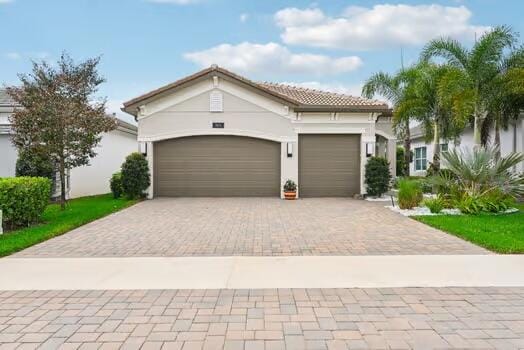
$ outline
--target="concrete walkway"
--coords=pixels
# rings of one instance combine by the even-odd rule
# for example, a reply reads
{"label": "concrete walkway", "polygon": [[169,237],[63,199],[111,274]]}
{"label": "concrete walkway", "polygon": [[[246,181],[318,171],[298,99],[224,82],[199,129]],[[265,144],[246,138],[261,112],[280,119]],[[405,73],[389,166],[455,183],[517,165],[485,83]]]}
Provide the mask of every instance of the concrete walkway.
{"label": "concrete walkway", "polygon": [[427,255],[423,256],[320,256],[268,257],[207,257],[193,258],[189,257],[167,258],[25,258],[0,260],[0,290],[97,290],[150,289],[245,289],[268,288],[375,288],[398,287],[442,287],[451,286],[474,287],[515,287],[524,286],[524,255],[459,255],[453,256]]}

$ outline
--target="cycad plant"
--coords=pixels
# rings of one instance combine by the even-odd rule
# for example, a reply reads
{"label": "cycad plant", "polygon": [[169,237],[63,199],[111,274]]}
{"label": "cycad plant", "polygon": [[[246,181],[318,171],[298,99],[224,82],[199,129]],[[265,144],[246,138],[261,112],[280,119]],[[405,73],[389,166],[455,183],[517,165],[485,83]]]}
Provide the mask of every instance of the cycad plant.
{"label": "cycad plant", "polygon": [[499,151],[497,147],[491,148],[480,148],[476,147],[472,149],[452,149],[447,152],[442,154],[444,164],[454,176],[439,175],[439,180],[443,182],[455,182],[449,187],[454,187],[458,188],[469,197],[478,198],[497,192],[516,198],[524,195],[524,174],[515,172],[512,168],[524,161],[524,154],[513,152],[504,157],[496,158],[495,156]]}

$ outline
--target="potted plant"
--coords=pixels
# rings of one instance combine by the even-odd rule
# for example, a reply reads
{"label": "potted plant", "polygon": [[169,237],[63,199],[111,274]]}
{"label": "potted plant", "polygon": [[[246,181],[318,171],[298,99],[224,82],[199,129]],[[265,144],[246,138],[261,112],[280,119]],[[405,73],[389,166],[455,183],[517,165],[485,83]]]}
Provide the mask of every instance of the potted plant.
{"label": "potted plant", "polygon": [[288,179],[285,183],[283,187],[284,192],[284,196],[286,200],[294,200],[296,197],[296,193],[297,187],[296,183],[292,180]]}

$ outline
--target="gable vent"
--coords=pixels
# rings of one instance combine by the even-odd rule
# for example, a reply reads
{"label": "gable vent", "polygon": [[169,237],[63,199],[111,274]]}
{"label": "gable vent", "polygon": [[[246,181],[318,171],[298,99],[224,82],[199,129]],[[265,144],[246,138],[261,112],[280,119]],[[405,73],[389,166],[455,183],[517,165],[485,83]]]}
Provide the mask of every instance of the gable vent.
{"label": "gable vent", "polygon": [[210,112],[223,112],[223,96],[221,92],[217,91],[212,91],[210,94]]}

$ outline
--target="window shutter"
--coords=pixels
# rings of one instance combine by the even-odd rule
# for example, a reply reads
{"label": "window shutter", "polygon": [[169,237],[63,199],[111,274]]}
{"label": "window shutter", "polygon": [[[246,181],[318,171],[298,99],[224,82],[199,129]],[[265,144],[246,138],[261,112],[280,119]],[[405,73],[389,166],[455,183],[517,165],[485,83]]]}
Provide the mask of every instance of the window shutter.
{"label": "window shutter", "polygon": [[221,92],[217,91],[212,91],[210,94],[210,112],[223,112],[223,97]]}

